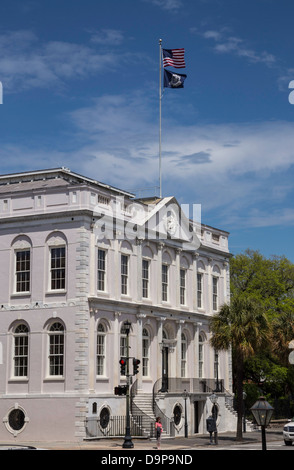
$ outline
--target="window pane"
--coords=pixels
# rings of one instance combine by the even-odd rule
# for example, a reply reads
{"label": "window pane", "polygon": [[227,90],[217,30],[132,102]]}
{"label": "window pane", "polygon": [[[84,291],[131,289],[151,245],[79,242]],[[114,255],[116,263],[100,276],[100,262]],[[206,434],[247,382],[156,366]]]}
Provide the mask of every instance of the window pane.
{"label": "window pane", "polygon": [[168,299],[168,266],[164,264],[162,266],[162,299],[163,301],[167,301]]}
{"label": "window pane", "polygon": [[28,250],[26,251],[17,251],[16,254],[16,292],[30,292],[30,251]]}
{"label": "window pane", "polygon": [[51,327],[49,333],[49,375],[56,376],[63,376],[64,352],[64,329],[62,324],[55,322]]}
{"label": "window pane", "polygon": [[149,292],[149,261],[147,260],[142,260],[142,297],[144,298],[148,298]]}
{"label": "window pane", "polygon": [[124,255],[121,255],[121,293],[125,295],[129,294],[128,293],[128,256]]}
{"label": "window pane", "polygon": [[51,248],[51,289],[54,290],[61,289],[65,289],[65,266],[66,262],[65,257],[65,247],[61,247],[57,248]]}
{"label": "window pane", "polygon": [[105,286],[106,266],[106,253],[104,250],[98,249],[98,284],[97,286],[98,290],[103,291],[105,291]]}
{"label": "window pane", "polygon": [[14,338],[14,376],[19,377],[27,377],[28,373],[28,328],[24,325],[20,325],[15,329]]}

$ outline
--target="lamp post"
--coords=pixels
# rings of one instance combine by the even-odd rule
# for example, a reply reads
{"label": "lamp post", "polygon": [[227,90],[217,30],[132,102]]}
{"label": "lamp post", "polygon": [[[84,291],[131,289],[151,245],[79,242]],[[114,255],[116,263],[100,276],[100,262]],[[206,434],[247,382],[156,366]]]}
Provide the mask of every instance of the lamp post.
{"label": "lamp post", "polygon": [[126,375],[127,379],[126,400],[126,425],[124,442],[122,446],[124,448],[133,448],[134,446],[131,435],[130,430],[130,384],[129,361],[129,336],[131,325],[131,323],[127,320],[124,324],[126,336]]}
{"label": "lamp post", "polygon": [[186,403],[187,401],[188,393],[186,389],[185,388],[183,395],[183,396],[185,403],[185,422],[184,426],[185,432],[185,438],[189,437],[188,436],[188,430],[187,413],[187,403]]}
{"label": "lamp post", "polygon": [[268,426],[272,416],[274,409],[265,399],[264,397],[260,397],[252,407],[250,408],[258,426],[261,426],[262,434],[262,450],[266,450],[266,439],[265,428]]}

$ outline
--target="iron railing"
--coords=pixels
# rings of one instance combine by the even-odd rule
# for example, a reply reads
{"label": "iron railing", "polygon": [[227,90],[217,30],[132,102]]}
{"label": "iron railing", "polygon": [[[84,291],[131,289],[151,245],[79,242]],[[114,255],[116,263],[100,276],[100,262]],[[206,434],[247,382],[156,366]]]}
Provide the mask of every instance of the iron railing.
{"label": "iron railing", "polygon": [[137,389],[138,381],[136,380],[132,386],[130,392],[130,408],[132,420],[138,424],[141,428],[142,435],[146,435],[149,437],[154,437],[155,433],[155,420],[150,416],[145,413],[138,407],[134,401],[134,399],[137,393]]}
{"label": "iron railing", "polygon": [[[108,425],[104,428],[104,424],[100,423],[100,419],[96,417],[86,417],[86,434],[88,438],[103,437],[121,437],[125,435],[126,427],[126,416],[111,416]],[[143,433],[142,420],[142,416],[136,416],[136,418],[131,420],[130,426],[131,430],[131,435],[139,437],[144,435]]]}

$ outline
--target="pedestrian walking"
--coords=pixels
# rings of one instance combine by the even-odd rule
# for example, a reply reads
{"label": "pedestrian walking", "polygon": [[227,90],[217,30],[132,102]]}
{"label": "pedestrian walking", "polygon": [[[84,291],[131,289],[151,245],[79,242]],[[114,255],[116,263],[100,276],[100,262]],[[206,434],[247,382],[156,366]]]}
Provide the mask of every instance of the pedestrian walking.
{"label": "pedestrian walking", "polygon": [[156,431],[157,445],[157,449],[160,449],[161,438],[162,430],[162,425],[160,417],[157,417],[156,420],[155,427]]}

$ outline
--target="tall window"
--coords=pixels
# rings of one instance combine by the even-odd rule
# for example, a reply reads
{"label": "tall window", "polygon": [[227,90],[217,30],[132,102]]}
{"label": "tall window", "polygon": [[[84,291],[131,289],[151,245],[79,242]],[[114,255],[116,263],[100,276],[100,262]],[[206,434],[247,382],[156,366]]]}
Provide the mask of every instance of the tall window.
{"label": "tall window", "polygon": [[123,255],[122,253],[121,258],[121,294],[126,295],[128,294],[128,261],[129,259],[127,255]]}
{"label": "tall window", "polygon": [[15,271],[16,275],[16,292],[30,292],[30,250],[23,250],[21,251],[16,251],[15,255],[16,257],[16,267]]}
{"label": "tall window", "polygon": [[202,304],[203,286],[203,276],[201,273],[197,273],[197,304],[198,308],[202,308]]}
{"label": "tall window", "polygon": [[218,308],[218,279],[217,277],[213,277],[213,310],[217,310]]}
{"label": "tall window", "polygon": [[28,335],[29,331],[26,325],[22,324],[17,326],[14,332],[14,377],[28,377]]}
{"label": "tall window", "polygon": [[204,339],[203,335],[199,335],[199,344],[198,359],[199,377],[199,378],[203,378],[203,373],[204,355]]}
{"label": "tall window", "polygon": [[214,378],[218,379],[219,362],[219,355],[217,350],[214,350]]}
{"label": "tall window", "polygon": [[144,259],[142,261],[142,297],[144,298],[148,298],[149,296],[149,261]]}
{"label": "tall window", "polygon": [[186,377],[186,373],[187,355],[187,341],[186,337],[184,333],[182,333],[181,338],[181,377]]}
{"label": "tall window", "polygon": [[184,269],[180,269],[180,302],[183,306],[185,304],[186,290],[186,270]]}
{"label": "tall window", "polygon": [[106,271],[106,254],[105,250],[99,249],[98,250],[98,283],[97,287],[99,291],[105,291]]}
{"label": "tall window", "polygon": [[64,328],[62,324],[58,322],[54,322],[51,326],[49,330],[49,376],[63,376],[64,368]]}
{"label": "tall window", "polygon": [[167,301],[168,299],[168,265],[164,264],[162,264],[162,301]]}
{"label": "tall window", "polygon": [[120,357],[126,357],[127,355],[127,339],[125,327],[123,324],[121,328],[120,341]]}
{"label": "tall window", "polygon": [[51,289],[54,290],[65,289],[65,274],[66,260],[66,256],[65,247],[60,247],[54,248],[52,246],[51,251]]}
{"label": "tall window", "polygon": [[97,376],[101,376],[105,374],[105,337],[106,331],[104,325],[101,323],[99,323],[97,331]]}
{"label": "tall window", "polygon": [[148,376],[149,374],[149,355],[150,343],[150,339],[148,331],[145,327],[142,333],[142,375],[144,376]]}

